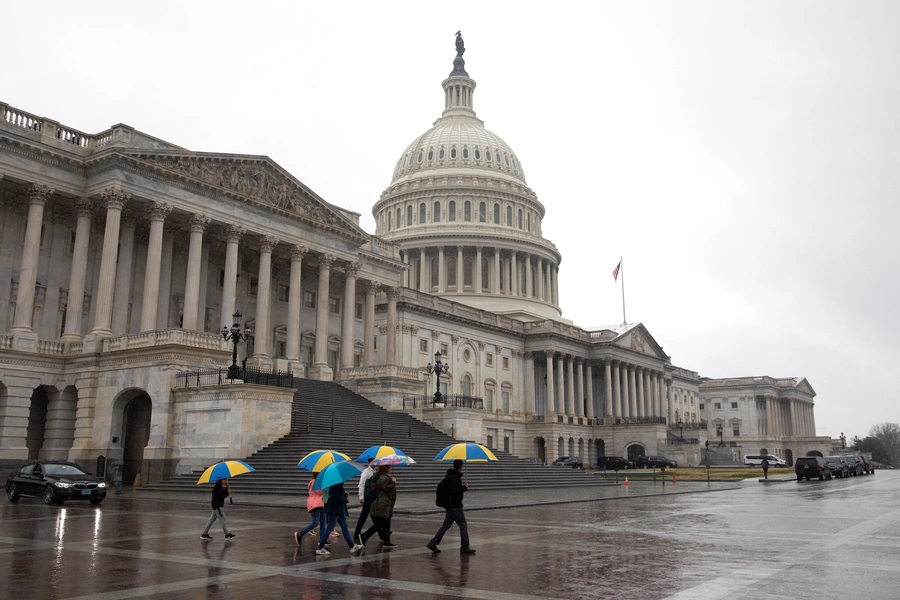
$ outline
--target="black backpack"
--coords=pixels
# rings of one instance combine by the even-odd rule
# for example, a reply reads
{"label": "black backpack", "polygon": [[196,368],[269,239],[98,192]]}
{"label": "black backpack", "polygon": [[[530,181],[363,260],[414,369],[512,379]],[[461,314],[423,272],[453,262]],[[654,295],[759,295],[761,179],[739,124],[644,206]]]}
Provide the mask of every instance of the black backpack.
{"label": "black backpack", "polygon": [[449,478],[445,476],[437,485],[435,503],[437,507],[446,508],[450,505],[450,499]]}
{"label": "black backpack", "polygon": [[364,494],[363,501],[369,503],[374,502],[378,496],[379,492],[377,488],[377,482],[378,474],[374,473],[365,483]]}

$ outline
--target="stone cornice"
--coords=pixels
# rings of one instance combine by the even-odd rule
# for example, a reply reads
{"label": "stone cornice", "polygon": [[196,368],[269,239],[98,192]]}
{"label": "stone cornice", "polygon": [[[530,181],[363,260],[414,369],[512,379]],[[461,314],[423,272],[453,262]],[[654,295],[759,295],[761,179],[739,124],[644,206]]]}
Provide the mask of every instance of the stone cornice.
{"label": "stone cornice", "polygon": [[463,183],[464,188],[455,182],[446,186],[419,186],[396,190],[391,192],[385,191],[372,209],[373,214],[377,214],[388,207],[394,208],[395,205],[434,199],[438,197],[443,198],[454,196],[459,199],[468,198],[475,200],[518,202],[528,205],[536,211],[541,218],[545,217],[546,210],[543,204],[537,199],[536,195],[523,194],[512,189],[490,186],[474,185]]}

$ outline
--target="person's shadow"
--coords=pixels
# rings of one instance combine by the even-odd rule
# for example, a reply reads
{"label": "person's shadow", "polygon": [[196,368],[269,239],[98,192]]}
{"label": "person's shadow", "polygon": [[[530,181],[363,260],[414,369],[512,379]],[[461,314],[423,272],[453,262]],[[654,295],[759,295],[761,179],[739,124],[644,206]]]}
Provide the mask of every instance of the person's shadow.
{"label": "person's shadow", "polygon": [[[203,545],[203,553],[208,562],[207,571],[207,578],[211,581],[216,577],[223,574],[227,570],[221,564],[224,560],[230,546],[229,544],[224,544],[217,556],[210,549],[211,542],[205,542]],[[223,590],[218,583],[207,583],[206,589],[208,593],[212,594]]]}

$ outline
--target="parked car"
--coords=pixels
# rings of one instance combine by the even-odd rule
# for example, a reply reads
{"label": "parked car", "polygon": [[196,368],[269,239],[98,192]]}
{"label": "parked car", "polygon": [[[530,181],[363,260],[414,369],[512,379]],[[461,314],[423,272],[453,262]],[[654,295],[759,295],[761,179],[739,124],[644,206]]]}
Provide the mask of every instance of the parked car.
{"label": "parked car", "polygon": [[815,456],[803,457],[797,459],[795,465],[795,473],[798,481],[801,481],[804,477],[808,480],[817,476],[820,481],[832,478],[830,467],[827,466],[823,457]]}
{"label": "parked car", "polygon": [[643,456],[636,459],[635,463],[637,468],[658,468],[662,470],[669,467],[674,468],[678,466],[676,461],[670,460],[663,456]]}
{"label": "parked car", "polygon": [[608,470],[612,470],[616,471],[634,468],[634,463],[621,456],[601,456],[598,460],[598,468]]}
{"label": "parked car", "polygon": [[554,461],[550,466],[568,466],[574,468],[581,468],[583,465],[582,459],[580,457],[574,456],[573,457],[563,456]]}
{"label": "parked car", "polygon": [[840,456],[828,456],[824,458],[826,464],[829,468],[833,477],[842,478],[850,476],[850,472],[845,460]]}
{"label": "parked car", "polygon": [[51,461],[40,461],[27,464],[9,475],[6,484],[6,491],[8,499],[13,502],[24,496],[40,498],[47,504],[60,503],[67,500],[87,500],[92,504],[99,504],[106,496],[106,485],[101,479],[88,474],[77,465],[71,463]]}
{"label": "parked car", "polygon": [[770,468],[781,467],[788,467],[786,461],[775,455],[764,455],[759,454],[755,455],[744,455],[744,465],[761,466],[764,459],[768,461]]}
{"label": "parked car", "polygon": [[847,463],[851,475],[854,476],[863,475],[863,467],[861,461],[857,459],[857,457],[853,455],[844,455],[843,457]]}

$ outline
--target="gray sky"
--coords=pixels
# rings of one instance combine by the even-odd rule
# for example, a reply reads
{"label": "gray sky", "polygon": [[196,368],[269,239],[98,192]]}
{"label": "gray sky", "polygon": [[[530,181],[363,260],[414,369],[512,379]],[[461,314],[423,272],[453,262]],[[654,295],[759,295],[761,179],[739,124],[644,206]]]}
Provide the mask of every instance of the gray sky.
{"label": "gray sky", "polygon": [[513,147],[547,212],[542,231],[561,251],[560,297],[565,317],[585,327],[622,321],[621,291],[610,273],[624,255],[628,321],[642,321],[676,364],[710,377],[753,375],[806,376],[815,389],[818,435],[864,435],[876,422],[900,420],[893,373],[900,359],[898,322],[898,199],[900,4],[893,2],[583,2],[453,2],[320,2],[189,2],[34,3],[27,10],[3,12],[1,101],[92,134],[120,122],[192,150],[268,155],[327,200],[361,213],[364,229],[374,231],[371,207],[390,181],[394,163],[410,141],[429,128],[444,106],[440,83],[452,69],[455,30],[463,30],[467,71],[478,83],[474,108],[489,128]]}

